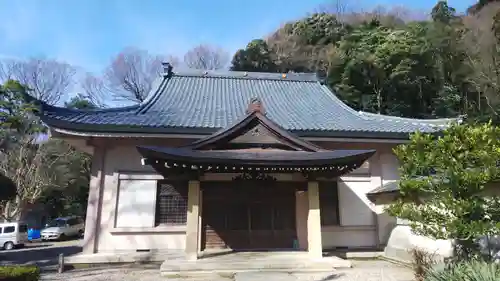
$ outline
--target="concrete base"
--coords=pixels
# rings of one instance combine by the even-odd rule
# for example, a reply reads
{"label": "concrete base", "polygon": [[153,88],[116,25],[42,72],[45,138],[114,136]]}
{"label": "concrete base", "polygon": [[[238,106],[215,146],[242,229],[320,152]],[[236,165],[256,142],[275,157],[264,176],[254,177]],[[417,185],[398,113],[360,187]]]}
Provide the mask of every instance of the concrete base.
{"label": "concrete base", "polygon": [[160,269],[161,274],[167,276],[183,273],[188,274],[212,272],[247,272],[262,271],[285,272],[329,272],[337,268],[348,268],[352,267],[351,261],[334,256],[325,257],[318,259],[312,259],[307,252],[239,252],[235,253],[231,252],[211,253],[207,254],[197,260],[191,261],[186,258],[183,251],[158,251],[154,252],[134,252],[112,253],[82,254],[65,257],[65,263],[70,265],[87,264],[109,264],[162,262]]}
{"label": "concrete base", "polygon": [[160,270],[161,274],[165,276],[169,276],[173,274],[189,273],[222,272],[243,272],[262,271],[285,272],[320,272],[331,271],[337,268],[350,268],[352,265],[350,261],[335,257],[326,257],[318,259],[311,259],[307,252],[241,252],[237,253],[226,253],[219,255],[213,255],[193,261],[169,260],[162,263]]}
{"label": "concrete base", "polygon": [[162,262],[168,260],[185,260],[185,253],[181,250],[179,251],[164,251],[142,252],[132,252],[110,253],[82,254],[71,256],[65,257],[64,261],[67,264],[102,264],[125,263],[152,262]]}

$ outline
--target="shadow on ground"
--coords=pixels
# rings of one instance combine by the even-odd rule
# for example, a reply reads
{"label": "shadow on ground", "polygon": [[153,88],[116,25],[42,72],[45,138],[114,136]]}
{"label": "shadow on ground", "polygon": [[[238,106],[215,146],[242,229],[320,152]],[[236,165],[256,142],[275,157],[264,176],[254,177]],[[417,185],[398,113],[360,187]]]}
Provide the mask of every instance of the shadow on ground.
{"label": "shadow on ground", "polygon": [[63,242],[61,243],[56,242],[54,243],[39,243],[27,244],[24,248],[10,251],[0,251],[0,265],[22,265],[35,264],[41,267],[57,266],[58,262],[58,258],[61,253],[66,257],[80,253],[83,248],[75,243],[68,244]]}

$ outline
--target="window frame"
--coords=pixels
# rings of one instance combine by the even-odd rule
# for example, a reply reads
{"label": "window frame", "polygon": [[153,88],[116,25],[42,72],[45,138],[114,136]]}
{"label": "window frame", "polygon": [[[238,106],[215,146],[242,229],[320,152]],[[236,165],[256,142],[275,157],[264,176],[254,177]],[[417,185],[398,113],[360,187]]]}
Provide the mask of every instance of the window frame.
{"label": "window frame", "polygon": [[75,218],[69,218],[66,223],[66,224],[70,226],[70,227],[75,226],[78,224],[78,220]]}
{"label": "window frame", "polygon": [[[320,210],[320,214],[321,224],[322,227],[333,226],[341,226],[340,210],[339,201],[339,186],[337,181],[325,181],[321,182],[318,182]],[[332,216],[326,216],[328,211],[333,208],[335,209],[335,216],[331,217]],[[325,206],[325,201],[331,203]],[[328,218],[328,220],[325,219]]]}
{"label": "window frame", "polygon": [[[188,200],[188,191],[189,193],[188,181],[182,180],[158,180],[157,182],[155,204],[154,227],[185,227],[187,224]],[[170,197],[175,197],[170,199],[174,202],[171,203],[175,202],[175,198],[182,198],[183,202],[181,207],[184,212],[179,212],[174,215],[172,214],[162,214],[161,211],[162,206],[159,204],[162,204],[161,196]],[[163,185],[170,185],[176,189],[177,194],[161,195],[161,189]],[[169,220],[167,216],[175,216],[182,217],[183,222],[175,223],[169,222],[165,222],[162,220]],[[173,204],[179,204],[178,202]],[[179,219],[176,218],[172,220]]]}
{"label": "window frame", "polygon": [[[12,226],[6,226],[3,228],[3,232],[2,233],[6,234],[15,233],[16,231],[16,226],[10,225]],[[13,230],[9,232],[5,231],[9,228],[13,228]]]}
{"label": "window frame", "polygon": [[18,227],[18,232],[21,233],[27,233],[29,229],[28,225],[26,224],[19,224]]}

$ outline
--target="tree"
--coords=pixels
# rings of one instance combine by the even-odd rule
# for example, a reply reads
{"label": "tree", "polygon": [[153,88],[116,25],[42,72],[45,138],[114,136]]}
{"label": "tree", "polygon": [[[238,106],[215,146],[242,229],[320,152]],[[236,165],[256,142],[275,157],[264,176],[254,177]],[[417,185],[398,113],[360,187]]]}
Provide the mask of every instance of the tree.
{"label": "tree", "polygon": [[230,69],[234,71],[266,72],[275,72],[277,67],[274,61],[272,51],[267,44],[267,42],[261,39],[257,39],[252,41],[247,45],[245,49],[241,49],[236,52],[232,60]]}
{"label": "tree", "polygon": [[6,202],[14,199],[16,195],[17,189],[15,185],[12,181],[11,179],[0,173],[0,202]]}
{"label": "tree", "polygon": [[446,1],[439,1],[433,8],[431,14],[433,21],[438,22],[445,24],[449,24],[456,16],[455,17],[456,10],[448,5]]}
{"label": "tree", "polygon": [[27,135],[15,143],[7,150],[0,155],[0,173],[9,178],[16,186],[16,195],[14,199],[6,202],[2,207],[3,214],[0,215],[3,219],[10,220],[18,220],[27,204],[34,203],[39,199],[46,189],[57,186],[60,182],[66,182],[71,173],[68,166],[63,161],[73,152],[69,146],[56,140],[51,140],[40,144],[36,142],[33,136]]}
{"label": "tree", "polygon": [[336,15],[328,13],[315,13],[315,14],[290,24],[284,26],[284,31],[288,33],[296,36],[302,40],[303,44],[308,45],[326,45],[338,42],[346,32],[342,23],[338,21]]}
{"label": "tree", "polygon": [[75,149],[63,141],[58,141],[50,144],[59,151],[67,151],[64,157],[60,157],[54,166],[53,173],[58,175],[52,185],[44,189],[36,201],[45,205],[50,215],[55,217],[60,216],[74,215],[85,216],[90,180],[91,156]]}
{"label": "tree", "polygon": [[103,95],[96,92],[104,90],[109,90],[114,98],[118,100],[127,101],[137,103],[143,102],[151,91],[153,81],[161,75],[163,58],[160,56],[152,55],[146,51],[134,48],[125,48],[118,56],[114,58],[111,64],[107,69],[104,76],[103,81],[99,81],[99,79],[94,77],[87,77],[88,80],[84,87],[96,96]]}
{"label": "tree", "polygon": [[192,49],[187,52],[184,56],[184,62],[189,68],[205,70],[218,70],[223,68],[227,66],[229,56],[227,52],[222,49],[223,48],[207,45],[198,45]]}
{"label": "tree", "polygon": [[[0,87],[0,132],[2,136],[0,148],[0,186],[2,186],[2,193],[0,199],[1,218],[9,220],[19,219],[26,205],[37,202],[48,190],[65,187],[72,187],[72,183],[81,182],[85,177],[89,178],[88,167],[89,157],[78,152],[62,141],[52,140],[41,143],[37,141],[38,134],[45,131],[43,126],[33,113],[36,109],[34,105],[26,102],[27,90],[18,81],[9,80]],[[80,100],[76,96],[71,103],[73,107],[85,105],[84,101]],[[70,188],[60,196],[70,193]]]}
{"label": "tree", "polygon": [[487,197],[487,185],[500,179],[500,128],[493,126],[489,123],[481,125],[468,124],[462,125],[455,125],[445,131],[442,137],[417,133],[412,135],[410,143],[396,147],[395,153],[400,162],[400,180],[399,185],[401,197],[388,208],[391,215],[410,221],[412,228],[416,233],[437,239],[453,239],[457,241],[458,250],[467,257],[473,256],[475,252],[475,238],[500,232],[500,199],[496,197]]}
{"label": "tree", "polygon": [[98,106],[94,104],[92,100],[87,99],[84,95],[80,94],[78,94],[70,99],[70,101],[66,102],[65,105],[66,108],[76,109],[85,110],[90,110],[98,108]]}
{"label": "tree", "polygon": [[422,118],[430,116],[433,108],[434,94],[440,90],[442,78],[437,69],[434,51],[429,43],[418,27],[406,29],[392,29],[380,26],[375,23],[371,25],[361,26],[344,37],[340,43],[336,57],[331,59],[331,64],[329,69],[328,82],[338,93],[341,98],[353,108],[366,111],[399,116],[416,117]]}
{"label": "tree", "polygon": [[74,76],[76,72],[73,67],[66,63],[51,59],[36,58],[32,58],[27,60],[14,60],[4,61],[3,78],[7,80],[15,80],[28,89],[31,95],[38,99],[50,104],[55,104],[73,88],[74,84]]}
{"label": "tree", "polygon": [[[45,205],[49,215],[53,217],[71,215],[85,216],[90,181],[91,161],[91,156],[83,152],[79,151],[62,141],[58,141],[51,144],[61,150],[69,151],[66,155],[58,160],[57,166],[64,169],[65,177],[58,176],[52,185],[44,189],[36,201]],[[65,107],[73,109],[86,110],[92,110],[98,108],[93,102],[87,99],[82,95],[77,95],[68,102],[65,103]]]}
{"label": "tree", "polygon": [[480,113],[487,113],[487,118],[494,118],[500,121],[500,74],[499,70],[500,64],[500,5],[497,3],[491,3],[476,14],[468,17],[463,21],[466,28],[463,42],[466,55],[466,60],[471,70],[469,75],[469,79],[471,83],[471,89],[477,93],[476,98],[478,106],[481,110]]}
{"label": "tree", "polygon": [[96,76],[90,73],[85,73],[81,79],[80,84],[83,90],[83,94],[80,94],[82,98],[97,106],[97,107],[104,108],[108,99],[107,94],[105,82],[102,78]]}
{"label": "tree", "polygon": [[16,81],[12,80],[8,80],[2,85],[0,85],[0,152],[6,149],[7,145],[27,134],[35,134],[43,132],[44,128],[39,121],[32,113],[37,109],[33,104],[26,102],[25,98],[27,94],[26,88]]}

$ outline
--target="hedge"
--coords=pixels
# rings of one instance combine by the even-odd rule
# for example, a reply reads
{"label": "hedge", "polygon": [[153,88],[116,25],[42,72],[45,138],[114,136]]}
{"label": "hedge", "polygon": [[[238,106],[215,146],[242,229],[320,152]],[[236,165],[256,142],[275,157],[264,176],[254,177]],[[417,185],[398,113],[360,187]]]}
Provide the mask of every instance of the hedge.
{"label": "hedge", "polygon": [[11,281],[35,281],[39,280],[40,276],[40,271],[39,267],[35,266],[0,266],[0,280]]}

